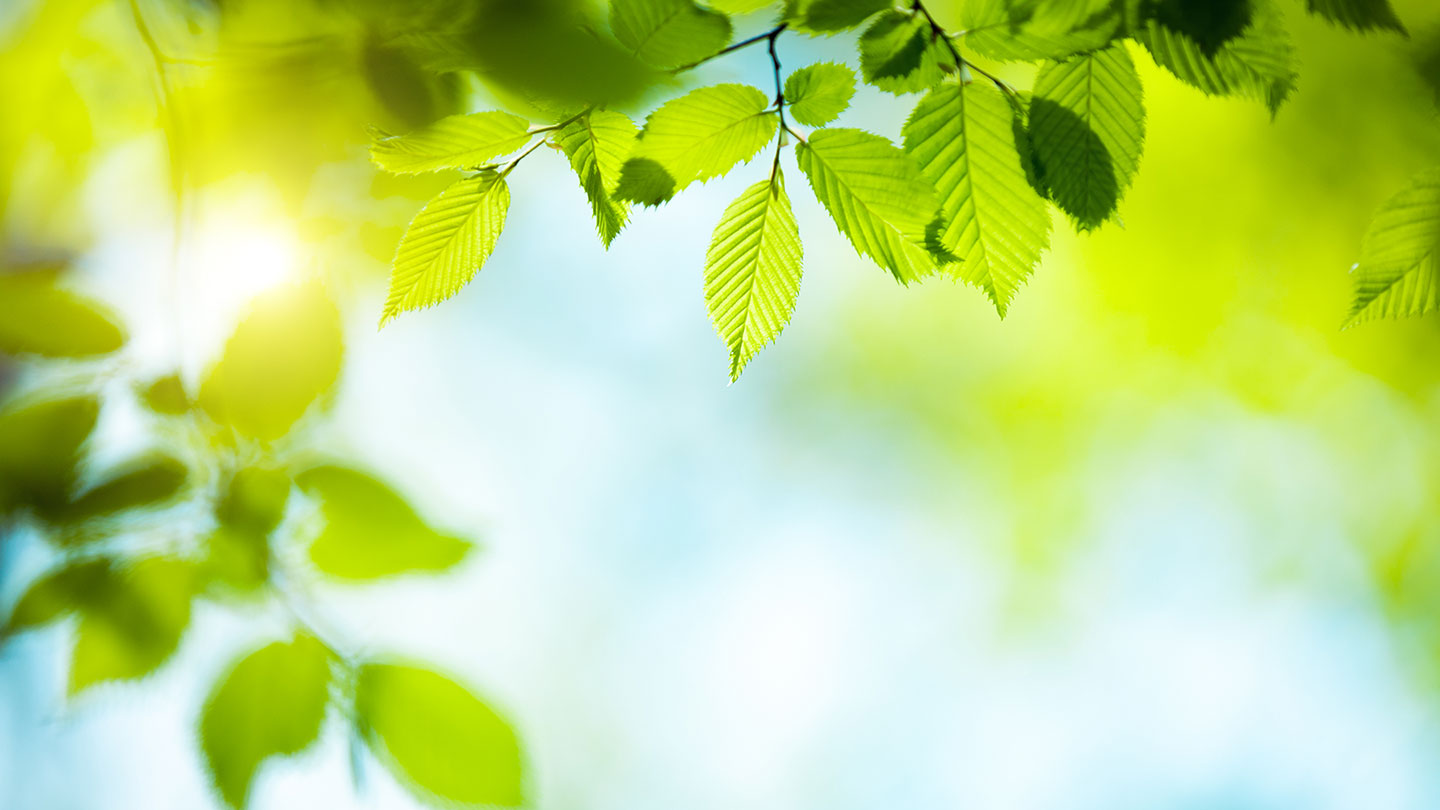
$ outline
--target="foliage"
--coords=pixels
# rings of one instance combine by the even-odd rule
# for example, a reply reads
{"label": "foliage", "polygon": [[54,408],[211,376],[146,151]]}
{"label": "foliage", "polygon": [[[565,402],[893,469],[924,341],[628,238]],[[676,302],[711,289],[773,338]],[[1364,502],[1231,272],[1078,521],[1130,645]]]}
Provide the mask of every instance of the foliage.
{"label": "foliage", "polygon": [[[378,167],[395,172],[459,169],[473,173],[424,206],[400,242],[382,322],[453,296],[478,272],[495,248],[509,195],[503,180],[535,148],[549,143],[567,156],[590,203],[603,247],[608,248],[629,220],[628,203],[662,206],[690,185],[725,175],[775,143],[775,169],[726,210],[707,255],[704,274],[707,307],[729,354],[732,379],[782,329],[794,310],[801,248],[789,239],[789,204],[778,169],[781,152],[790,144],[815,196],[856,249],[906,284],[940,273],[983,289],[1003,317],[1049,246],[1051,203],[1065,213],[1078,232],[1090,232],[1119,217],[1122,199],[1139,169],[1145,136],[1144,91],[1131,54],[1141,48],[1163,68],[1204,93],[1255,99],[1275,115],[1297,82],[1296,59],[1278,0],[968,0],[945,22],[923,1],[900,6],[867,0],[696,3],[691,0],[612,0],[607,31],[589,24],[599,44],[612,44],[651,72],[639,84],[660,93],[688,71],[718,56],[764,44],[774,71],[774,95],[742,83],[702,86],[659,104],[639,130],[620,111],[637,90],[634,82],[583,95],[526,90],[539,123],[528,125],[503,110],[452,116],[406,136],[381,135],[372,152]],[[860,79],[881,92],[921,95],[904,125],[904,150],[875,135],[853,128],[828,129],[854,97],[855,73],[835,61],[808,65],[782,79],[778,43],[786,31],[825,37],[856,31]],[[1406,33],[1387,0],[1307,0],[1307,11],[1351,30]],[[1022,91],[978,64],[976,59],[1037,64],[1033,91]],[[772,7],[773,28],[733,44],[730,16]],[[1367,306],[1364,311],[1394,315],[1423,309],[1406,286],[1404,304]],[[503,167],[488,161],[516,152],[528,141],[532,146]]]}
{"label": "foliage", "polygon": [[[457,683],[420,667],[394,668],[317,628],[303,584],[321,577],[354,584],[407,573],[447,571],[467,557],[473,543],[432,529],[395,489],[367,473],[310,456],[305,432],[322,419],[342,367],[343,341],[336,307],[320,283],[301,283],[256,297],[196,390],[177,373],[118,387],[104,384],[119,372],[124,331],[98,304],[65,289],[57,272],[0,277],[0,283],[37,307],[49,323],[19,318],[0,348],[32,364],[41,382],[0,404],[0,529],[29,525],[52,546],[58,563],[30,583],[3,623],[5,638],[72,619],[68,693],[73,697],[102,684],[147,679],[180,650],[199,601],[240,607],[270,602],[291,616],[291,635],[243,654],[215,684],[200,715],[198,740],[218,794],[231,807],[244,808],[265,762],[301,752],[320,738],[331,711],[349,722],[396,778],[427,800],[518,804],[523,774],[515,736],[500,716]],[[101,464],[96,448],[101,413],[130,399],[146,408],[152,448],[122,462]]]}

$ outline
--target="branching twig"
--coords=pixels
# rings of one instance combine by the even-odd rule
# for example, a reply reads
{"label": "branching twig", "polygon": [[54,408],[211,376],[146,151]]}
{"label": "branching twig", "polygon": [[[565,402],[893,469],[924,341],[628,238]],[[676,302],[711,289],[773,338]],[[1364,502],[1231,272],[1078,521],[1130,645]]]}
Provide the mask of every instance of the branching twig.
{"label": "branching twig", "polygon": [[773,39],[787,27],[787,23],[782,23],[771,30],[751,37],[729,46],[709,56],[691,63],[674,68],[669,72],[676,74],[693,69],[710,61],[759,42],[769,40],[773,43]]}
{"label": "branching twig", "polygon": [[996,87],[1009,96],[1018,98],[1018,93],[1014,87],[993,74],[979,67],[961,55],[953,39],[939,23],[921,0],[914,0],[911,7],[912,11],[921,14],[931,27],[932,35],[944,41],[946,46],[956,63],[957,69],[969,69],[994,83]]}

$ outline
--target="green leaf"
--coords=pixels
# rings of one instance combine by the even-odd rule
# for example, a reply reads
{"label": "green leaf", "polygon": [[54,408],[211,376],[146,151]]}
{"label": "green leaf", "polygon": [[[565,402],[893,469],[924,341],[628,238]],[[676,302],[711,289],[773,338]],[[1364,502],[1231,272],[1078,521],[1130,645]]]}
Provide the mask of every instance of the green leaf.
{"label": "green leaf", "polygon": [[1138,168],[1145,134],[1145,113],[1141,80],[1123,42],[1101,51],[1043,64],[1036,79],[1029,115],[1029,137],[1034,150],[1039,175],[1052,200],[1073,219],[1080,230],[1094,229],[1112,216]]}
{"label": "green leaf", "polygon": [[193,405],[180,377],[175,373],[156,379],[140,388],[138,392],[142,404],[153,412],[164,415],[180,415],[188,412]]}
{"label": "green leaf", "polygon": [[440,571],[455,565],[471,550],[471,544],[464,540],[438,533],[425,524],[402,498],[380,481],[356,471],[332,465],[309,469],[296,478],[298,485],[319,502],[326,524],[309,548],[311,560],[320,571],[341,579],[366,580],[415,571]]}
{"label": "green leaf", "polygon": [[1225,27],[1210,30],[1203,36],[1210,41],[1199,40],[1159,18],[1148,19],[1135,36],[1149,51],[1157,63],[1185,82],[1210,95],[1236,95],[1265,102],[1273,116],[1294,88],[1297,77],[1293,45],[1278,11],[1267,3],[1255,5],[1247,22],[1232,36]]}
{"label": "green leaf", "polygon": [[935,272],[935,264],[922,246],[926,229],[939,211],[934,188],[922,175],[914,161],[884,138],[856,129],[828,129],[815,131],[808,141],[796,146],[796,159],[818,199],[858,252],[871,258],[905,284]]}
{"label": "green leaf", "polygon": [[791,319],[798,295],[802,268],[802,243],[778,165],[773,178],[752,185],[726,209],[713,235],[706,258],[705,291],[706,307],[715,329],[730,351],[730,380],[737,381],[744,367],[763,347],[775,339]]}
{"label": "green leaf", "polygon": [[1419,315],[1440,309],[1440,167],[1420,173],[1406,189],[1390,199],[1379,209],[1364,239],[1360,260],[1355,267],[1356,295],[1346,326],[1380,318],[1395,318]]}
{"label": "green leaf", "polygon": [[731,24],[728,17],[716,11],[699,6],[690,0],[612,0],[610,7],[610,23],[616,38],[639,59],[660,68],[675,68],[698,61],[714,54],[726,46],[731,38]]}
{"label": "green leaf", "polygon": [[474,278],[493,251],[504,226],[510,200],[510,193],[503,177],[492,170],[455,183],[429,202],[410,223],[398,247],[390,282],[390,288],[380,322],[382,327],[401,313],[430,307],[453,296]]}
{"label": "green leaf", "polygon": [[96,588],[86,594],[80,607],[81,617],[76,637],[69,679],[69,692],[75,694],[94,684],[106,681],[140,678],[153,672],[173,654],[189,621],[191,599],[195,591],[196,580],[194,564],[178,559],[152,557],[140,561],[127,571],[115,570]]}
{"label": "green leaf", "polygon": [[962,8],[958,23],[965,32],[963,43],[976,53],[1001,61],[1035,61],[1047,59],[1063,59],[1071,55],[1105,48],[1122,30],[1123,16],[1118,7],[1122,4],[1103,0],[1032,0],[1028,3],[1011,0],[968,0]]}
{"label": "green leaf", "polygon": [[424,128],[403,136],[381,134],[371,147],[371,160],[382,169],[396,174],[411,174],[452,169],[472,169],[484,165],[497,158],[514,152],[526,145],[530,138],[528,121],[515,115],[497,111],[448,116]]}
{"label": "green leaf", "polygon": [[712,0],[711,5],[718,10],[728,14],[744,14],[756,11],[776,1],[774,0]]}
{"label": "green leaf", "polygon": [[1307,6],[1310,13],[1318,15],[1336,24],[1359,31],[1378,30],[1387,29],[1405,35],[1409,35],[1388,0],[1307,0]]}
{"label": "green leaf", "polygon": [[812,33],[830,33],[856,27],[873,15],[894,6],[890,0],[789,0],[784,17],[793,28]]}
{"label": "green leaf", "polygon": [[865,81],[884,91],[899,94],[920,92],[940,82],[946,72],[954,70],[954,60],[942,42],[938,41],[928,22],[922,15],[892,9],[879,15],[859,40],[860,68]]}
{"label": "green leaf", "polygon": [[282,470],[251,466],[241,469],[229,481],[215,511],[217,524],[207,541],[206,573],[212,581],[240,592],[254,591],[265,583],[269,574],[269,537],[283,520],[291,487],[291,480]]}
{"label": "green leaf", "polygon": [[236,809],[245,808],[255,776],[265,761],[271,757],[295,755],[308,747],[318,738],[327,709],[331,676],[330,655],[325,646],[311,636],[300,634],[289,642],[274,642],[239,659],[209,695],[199,722],[200,739],[208,769],[224,801]]}
{"label": "green leaf", "polygon": [[834,63],[817,63],[798,70],[788,77],[784,86],[784,93],[791,113],[797,121],[808,126],[819,127],[828,124],[848,107],[855,91],[855,75],[848,67]]}
{"label": "green leaf", "polygon": [[108,586],[113,575],[108,560],[90,559],[71,564],[37,579],[29,586],[12,611],[7,627],[8,631],[22,631],[41,627],[80,610],[91,595]]}
{"label": "green leaf", "polygon": [[523,804],[522,766],[518,741],[508,724],[489,707],[457,683],[435,673],[414,667],[371,663],[360,668],[357,679],[355,704],[360,730],[369,746],[402,782],[424,801],[507,806]]}
{"label": "green leaf", "polygon": [[106,480],[92,487],[58,511],[58,517],[68,521],[81,521],[124,511],[159,506],[174,498],[185,485],[188,475],[187,467],[179,460],[166,456],[158,456],[132,462]]}
{"label": "green leaf", "polygon": [[343,344],[339,312],[318,281],[270,290],[255,299],[227,343],[223,355],[202,384],[198,399],[201,406],[212,418],[243,435],[270,442],[286,434],[314,403],[332,388],[338,378],[342,362]]}
{"label": "green leaf", "polygon": [[94,428],[100,407],[98,399],[94,395],[61,399],[40,399],[13,403],[0,410],[0,515],[16,507],[28,506],[44,513],[51,513],[67,503],[77,480],[82,446]]}
{"label": "green leaf", "polygon": [[45,357],[85,357],[105,354],[118,350],[125,342],[124,331],[114,316],[97,303],[59,288],[55,284],[58,274],[53,272],[0,274],[0,353],[37,355]]}
{"label": "green leaf", "polygon": [[1017,289],[1034,269],[1049,241],[1050,219],[1044,202],[1031,187],[1023,160],[1023,131],[1018,128],[1013,107],[999,90],[976,82],[965,86],[949,85],[934,90],[919,103],[904,126],[905,147],[938,190],[945,227],[938,234],[941,244],[963,261],[958,268],[961,278],[984,289],[1003,318]]}
{"label": "green leaf", "polygon": [[628,220],[628,205],[613,196],[620,178],[621,168],[635,146],[637,126],[622,113],[594,109],[559,130],[554,138],[569,160],[591,204],[601,241],[607,249]]}
{"label": "green leaf", "polygon": [[616,195],[622,199],[653,205],[667,184],[655,171],[660,168],[673,185],[663,199],[667,199],[697,180],[704,181],[723,175],[736,165],[751,159],[772,139],[777,127],[777,114],[767,110],[770,101],[763,92],[751,86],[740,84],[723,84],[699,89],[664,104],[649,116],[631,158],[623,167]]}

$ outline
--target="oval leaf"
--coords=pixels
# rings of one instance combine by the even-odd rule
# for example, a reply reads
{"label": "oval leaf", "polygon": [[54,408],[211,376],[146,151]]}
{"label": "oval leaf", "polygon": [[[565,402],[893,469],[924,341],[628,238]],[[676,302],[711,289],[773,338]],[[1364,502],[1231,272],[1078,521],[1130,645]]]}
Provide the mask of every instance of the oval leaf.
{"label": "oval leaf", "polygon": [[847,66],[833,63],[818,63],[798,70],[788,77],[784,86],[784,94],[791,113],[797,121],[805,125],[817,127],[827,125],[848,108],[855,91],[855,75]]}

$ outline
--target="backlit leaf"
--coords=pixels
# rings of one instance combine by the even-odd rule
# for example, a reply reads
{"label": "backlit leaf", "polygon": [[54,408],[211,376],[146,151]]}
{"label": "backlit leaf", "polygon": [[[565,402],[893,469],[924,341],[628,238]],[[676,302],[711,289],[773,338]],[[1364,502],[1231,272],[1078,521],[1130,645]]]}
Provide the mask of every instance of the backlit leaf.
{"label": "backlit leaf", "polygon": [[934,189],[912,159],[884,138],[854,129],[825,129],[814,132],[808,141],[796,145],[796,159],[816,196],[858,252],[875,260],[903,283],[917,280],[935,271],[933,260],[922,246],[926,229],[939,211]]}
{"label": "backlit leaf", "polygon": [[954,69],[954,59],[921,14],[892,9],[879,15],[861,37],[859,43],[860,68],[865,81],[885,91],[898,94],[924,91],[944,78],[945,69]]}
{"label": "backlit leaf", "polygon": [[607,249],[628,220],[628,204],[614,197],[623,164],[633,149],[637,133],[636,125],[623,114],[604,110],[594,110],[561,128],[553,137],[569,160],[590,202],[601,241]]}
{"label": "backlit leaf", "polygon": [[17,507],[28,506],[48,515],[64,507],[76,483],[81,448],[95,426],[100,407],[98,399],[94,395],[60,399],[41,399],[13,402],[0,411],[0,514]]}
{"label": "backlit leaf", "polygon": [[790,320],[798,294],[801,276],[802,245],[782,176],[777,167],[774,178],[752,185],[726,209],[714,233],[706,256],[705,299],[712,324],[730,352],[730,378],[736,381],[746,364],[766,345],[775,339]]}
{"label": "backlit leaf", "polygon": [[1273,115],[1295,87],[1296,78],[1294,49],[1280,13],[1267,2],[1244,6],[1248,16],[1239,21],[1244,24],[1232,34],[1226,26],[1210,26],[1206,41],[1166,23],[1163,17],[1149,19],[1134,37],[1147,48],[1157,63],[1185,82],[1210,95],[1236,95],[1264,102]]}
{"label": "backlit leaf", "polygon": [[371,147],[371,159],[378,167],[393,173],[410,174],[451,169],[473,169],[518,150],[530,140],[528,121],[515,115],[497,111],[449,116],[407,135],[381,135]]}
{"label": "backlit leaf", "polygon": [[520,752],[514,732],[500,716],[459,684],[425,669],[385,664],[367,664],[358,671],[355,704],[360,730],[369,746],[403,783],[423,800],[513,807],[524,802]]}
{"label": "backlit leaf", "polygon": [[100,355],[118,350],[125,343],[125,334],[115,317],[97,303],[56,286],[57,274],[52,272],[0,273],[0,353],[37,355],[47,357],[82,357]]}
{"label": "backlit leaf", "polygon": [[904,126],[905,148],[939,192],[944,229],[938,234],[942,245],[962,260],[956,269],[963,279],[985,290],[1002,317],[1018,288],[1032,272],[1049,242],[1050,222],[1047,206],[1030,185],[1023,159],[1022,131],[1016,126],[1014,109],[1000,91],[983,83],[947,85],[930,92],[916,107]]}
{"label": "backlit leaf", "polygon": [[331,674],[329,653],[319,641],[302,633],[289,642],[274,642],[239,659],[213,690],[206,703],[199,722],[200,738],[207,766],[221,797],[233,808],[245,807],[255,776],[267,758],[300,753],[318,738],[328,703]]}
{"label": "backlit leaf", "polygon": [[94,684],[106,681],[140,678],[153,672],[173,654],[189,621],[191,600],[196,586],[194,565],[183,560],[154,557],[138,561],[128,570],[115,570],[101,585],[84,595],[69,677],[69,690],[73,695]]}
{"label": "backlit leaf", "polygon": [[503,178],[493,170],[456,182],[429,202],[411,222],[397,250],[386,303],[380,321],[382,327],[401,313],[426,308],[454,296],[476,275],[493,251],[504,226],[510,200],[509,190]]}
{"label": "backlit leaf", "polygon": [[472,548],[467,541],[438,533],[425,524],[399,495],[375,478],[353,470],[332,466],[312,468],[297,477],[299,486],[318,501],[325,525],[309,547],[310,558],[320,571],[341,579],[366,580],[414,571],[439,571],[458,563]]}
{"label": "backlit leaf", "polygon": [[1356,291],[1347,326],[1378,318],[1396,318],[1424,314],[1440,308],[1440,167],[1421,173],[1406,189],[1390,199],[1379,209],[1364,239],[1359,262],[1354,269]]}
{"label": "backlit leaf", "polygon": [[660,68],[674,68],[700,60],[715,53],[726,46],[731,36],[731,22],[724,14],[700,6],[690,0],[610,0],[610,24],[616,38],[639,59]]}
{"label": "backlit leaf", "polygon": [[784,92],[791,115],[802,124],[814,127],[824,126],[832,121],[848,107],[855,91],[855,75],[848,67],[834,63],[818,63],[798,70],[788,77],[784,86]]}
{"label": "backlit leaf", "polygon": [[1035,61],[1047,59],[1063,59],[1071,55],[1104,48],[1122,33],[1123,16],[1118,8],[1120,3],[1095,0],[1031,0],[1027,3],[1014,0],[967,0],[960,12],[959,25],[965,32],[962,43],[976,53],[1002,61]]}

